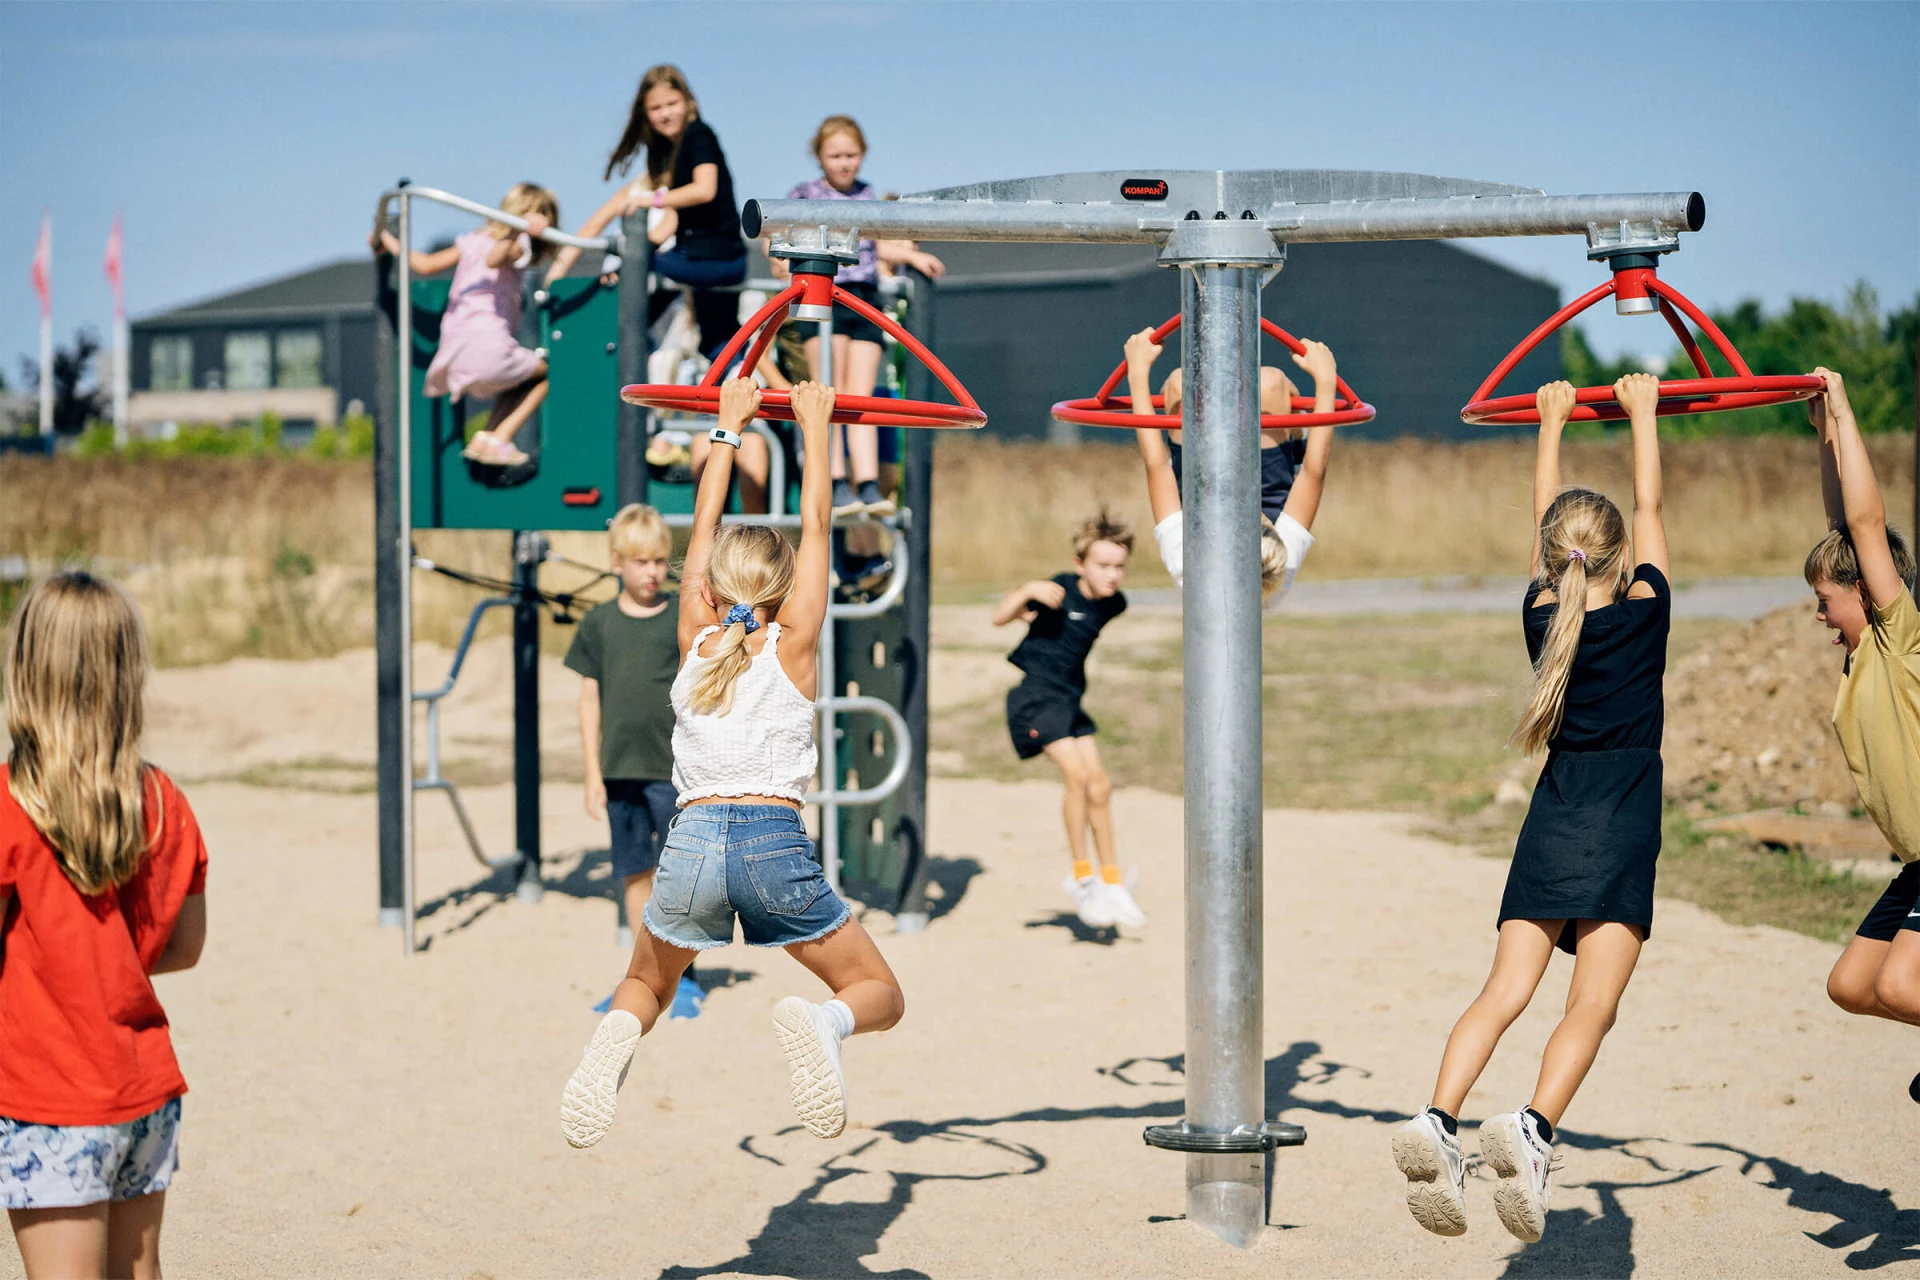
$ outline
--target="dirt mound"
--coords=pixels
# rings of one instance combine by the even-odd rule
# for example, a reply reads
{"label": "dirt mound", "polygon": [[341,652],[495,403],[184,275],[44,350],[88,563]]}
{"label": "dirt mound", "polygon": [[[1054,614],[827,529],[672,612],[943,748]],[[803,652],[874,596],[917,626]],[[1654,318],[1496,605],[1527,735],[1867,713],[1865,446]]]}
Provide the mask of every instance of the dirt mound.
{"label": "dirt mound", "polygon": [[1830,722],[1843,660],[1842,651],[1830,642],[1833,634],[1814,620],[1810,603],[1770,612],[1742,630],[1708,644],[1675,664],[1666,681],[1665,777],[1668,796],[1725,811],[1794,805],[1835,817],[1858,810],[1859,799]]}

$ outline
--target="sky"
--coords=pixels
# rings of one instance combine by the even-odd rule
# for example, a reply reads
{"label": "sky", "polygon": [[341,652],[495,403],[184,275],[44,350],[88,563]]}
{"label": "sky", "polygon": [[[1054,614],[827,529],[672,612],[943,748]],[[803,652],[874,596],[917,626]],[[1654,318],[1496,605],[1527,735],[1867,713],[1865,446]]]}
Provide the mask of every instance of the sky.
{"label": "sky", "polygon": [[[378,194],[401,176],[490,202],[523,178],[553,187],[572,226],[613,189],[600,176],[642,70],[658,60],[680,64],[725,146],[741,197],[777,195],[816,172],[806,142],[825,114],[856,115],[871,142],[864,175],[881,188],[912,191],[988,179],[1083,170],[1341,168],[1413,171],[1520,184],[1556,193],[1699,190],[1708,198],[1707,226],[1662,266],[1662,276],[1710,309],[1753,296],[1774,307],[1797,295],[1837,300],[1863,279],[1891,306],[1913,300],[1920,281],[1920,3],[1205,3],[986,3],[247,3],[0,3],[0,373],[19,388],[19,358],[37,350],[38,313],[28,274],[42,210],[54,213],[55,334],[112,321],[101,255],[116,208],[124,212],[128,309],[137,317],[363,250]],[[1568,298],[1603,279],[1578,237],[1468,241],[1474,250],[1556,283]],[[1665,350],[1665,326],[1593,312],[1588,334],[1603,353]],[[416,243],[473,225],[459,214],[424,214]]]}

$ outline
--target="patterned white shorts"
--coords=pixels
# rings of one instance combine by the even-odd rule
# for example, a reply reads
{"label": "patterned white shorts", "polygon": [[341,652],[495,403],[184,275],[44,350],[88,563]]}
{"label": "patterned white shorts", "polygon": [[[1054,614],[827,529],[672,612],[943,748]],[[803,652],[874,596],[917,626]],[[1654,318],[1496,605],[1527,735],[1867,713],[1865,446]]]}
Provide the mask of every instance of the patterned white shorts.
{"label": "patterned white shorts", "polygon": [[177,1168],[181,1101],[177,1097],[151,1113],[117,1125],[58,1126],[27,1123],[0,1116],[0,1206],[10,1210],[83,1206],[108,1201],[128,1200],[167,1189]]}

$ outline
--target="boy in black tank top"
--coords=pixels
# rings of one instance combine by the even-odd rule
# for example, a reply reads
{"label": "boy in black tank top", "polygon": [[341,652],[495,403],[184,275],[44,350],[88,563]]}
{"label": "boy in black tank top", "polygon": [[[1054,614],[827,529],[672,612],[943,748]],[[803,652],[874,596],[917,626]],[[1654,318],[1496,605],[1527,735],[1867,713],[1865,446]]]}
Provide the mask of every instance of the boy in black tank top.
{"label": "boy in black tank top", "polygon": [[[1063,812],[1073,867],[1064,885],[1082,922],[1094,928],[1147,923],[1125,884],[1116,862],[1109,797],[1112,788],[1093,739],[1097,726],[1080,705],[1086,689],[1085,661],[1103,627],[1127,608],[1120,586],[1133,543],[1131,525],[1103,511],[1081,525],[1075,536],[1073,571],[1023,584],[1007,594],[992,613],[995,626],[1021,619],[1029,624],[1028,633],[1008,658],[1026,674],[1007,698],[1008,727],[1015,751],[1023,761],[1045,753],[1061,771],[1066,790]],[[1088,832],[1101,868],[1097,878],[1088,854]]]}

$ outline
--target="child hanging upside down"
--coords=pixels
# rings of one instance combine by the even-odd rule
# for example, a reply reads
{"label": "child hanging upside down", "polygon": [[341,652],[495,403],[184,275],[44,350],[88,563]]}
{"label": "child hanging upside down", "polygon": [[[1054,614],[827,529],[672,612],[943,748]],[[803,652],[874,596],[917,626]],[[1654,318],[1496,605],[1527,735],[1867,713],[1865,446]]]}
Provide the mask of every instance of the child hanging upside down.
{"label": "child hanging upside down", "polygon": [[[424,390],[427,396],[497,398],[488,428],[476,434],[463,451],[464,458],[489,466],[516,466],[529,460],[512,442],[514,436],[543,402],[548,390],[548,365],[539,353],[518,343],[523,273],[551,255],[554,246],[496,222],[458,237],[453,246],[433,252],[412,251],[410,269],[419,277],[454,271],[437,349],[425,375]],[[557,201],[550,191],[530,183],[517,183],[502,199],[500,209],[524,219],[535,237],[558,220]],[[377,246],[388,255],[399,253],[398,238],[381,230]]]}
{"label": "child hanging upside down", "polygon": [[[1277,439],[1275,432],[1262,432],[1261,588],[1267,610],[1278,607],[1315,540],[1310,531],[1321,497],[1332,440],[1332,428],[1308,429],[1305,442]],[[1182,503],[1178,443],[1170,443],[1164,430],[1144,427],[1135,433],[1144,465],[1155,524],[1153,532],[1163,560],[1177,587],[1184,584]],[[1131,402],[1135,415],[1153,415],[1150,384],[1151,367],[1163,349],[1148,328],[1130,337],[1125,346]],[[1307,340],[1304,352],[1293,359],[1315,379],[1315,413],[1331,412],[1337,393],[1336,363],[1329,347]],[[1261,412],[1290,413],[1293,387],[1278,368],[1261,368]],[[1164,412],[1178,414],[1181,394],[1180,371],[1174,370],[1163,387]]]}
{"label": "child hanging upside down", "polygon": [[[1023,761],[1045,753],[1061,772],[1066,788],[1063,809],[1072,869],[1064,885],[1081,920],[1091,927],[1144,926],[1147,919],[1128,890],[1116,861],[1109,797],[1112,788],[1094,741],[1097,726],[1080,705],[1086,689],[1085,660],[1104,626],[1127,608],[1120,589],[1133,541],[1132,527],[1104,510],[1081,525],[1074,538],[1073,571],[1023,584],[1007,594],[991,614],[996,627],[1018,619],[1029,624],[1028,634],[1008,657],[1026,675],[1007,697],[1008,727],[1016,753]],[[1097,881],[1086,851],[1089,830],[1101,867]]]}

